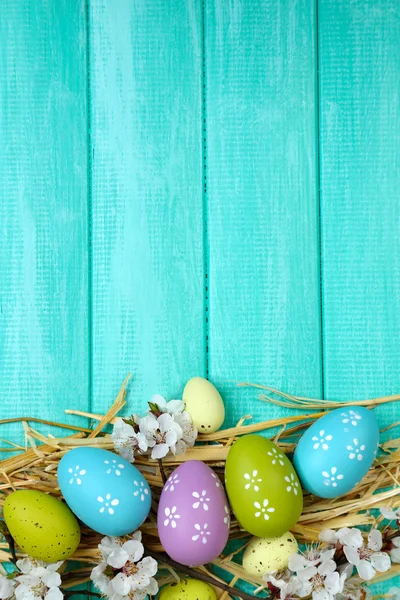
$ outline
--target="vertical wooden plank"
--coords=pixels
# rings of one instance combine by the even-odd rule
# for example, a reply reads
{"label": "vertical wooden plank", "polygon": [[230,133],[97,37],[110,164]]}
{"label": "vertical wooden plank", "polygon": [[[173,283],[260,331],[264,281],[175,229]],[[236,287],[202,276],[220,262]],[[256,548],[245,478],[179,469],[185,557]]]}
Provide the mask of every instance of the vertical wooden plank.
{"label": "vertical wooden plank", "polygon": [[205,32],[207,110],[207,177],[210,291],[209,304],[209,377],[222,391],[227,401],[229,424],[243,414],[250,414],[256,419],[271,417],[281,410],[255,401],[256,393],[235,388],[234,382],[246,380],[268,384],[288,391],[319,396],[321,391],[319,289],[319,272],[316,125],[315,10],[306,0],[290,3],[283,0],[206,0]]}
{"label": "vertical wooden plank", "polygon": [[[0,417],[29,416],[69,421],[63,414],[64,407],[88,409],[88,275],[87,260],[88,256],[86,86],[86,30],[84,1],[41,0],[33,3],[27,0],[7,0],[1,5],[0,42],[0,224]],[[1,427],[0,437],[23,441],[22,426]]]}
{"label": "vertical wooden plank", "polygon": [[91,29],[93,177],[93,318],[94,348],[93,361],[94,409],[103,410],[109,406],[129,370],[132,374],[130,410],[143,410],[153,394],[180,395],[185,380],[194,375],[204,375],[204,317],[203,232],[201,182],[201,21],[199,0],[156,0],[152,2],[121,0],[117,3],[106,0],[91,0]]}
{"label": "vertical wooden plank", "polygon": [[[400,47],[400,4],[395,0],[320,0],[319,10],[321,129],[321,197],[324,309],[324,344],[326,397],[353,399],[396,393],[400,390],[400,240],[399,236],[400,216],[400,157],[399,153],[400,107],[399,57]],[[399,419],[395,405],[386,405],[378,410],[381,426]]]}

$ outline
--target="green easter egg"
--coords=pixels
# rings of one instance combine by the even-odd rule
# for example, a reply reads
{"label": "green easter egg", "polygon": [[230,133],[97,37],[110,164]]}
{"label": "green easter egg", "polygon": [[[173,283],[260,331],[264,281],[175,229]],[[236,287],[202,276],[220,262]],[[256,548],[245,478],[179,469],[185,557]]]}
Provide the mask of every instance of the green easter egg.
{"label": "green easter egg", "polygon": [[212,587],[205,582],[189,578],[183,578],[179,583],[175,582],[164,586],[160,592],[159,596],[159,600],[216,600],[216,595]]}
{"label": "green easter egg", "polygon": [[78,547],[80,540],[80,528],[77,520],[67,505],[55,497],[39,491],[29,490],[21,490],[12,493],[5,499],[3,510],[4,520],[13,538],[22,551],[37,559],[41,559],[47,562],[56,562],[60,560],[64,560],[72,555]]}
{"label": "green easter egg", "polygon": [[247,435],[237,440],[230,449],[226,462],[225,471],[225,482],[229,501],[237,519],[243,529],[258,537],[276,537],[291,529],[296,523],[301,514],[303,503],[303,498],[301,486],[293,466],[284,453],[271,441],[259,435]]}
{"label": "green easter egg", "polygon": [[261,576],[265,573],[271,573],[287,569],[290,555],[298,552],[298,545],[294,535],[287,531],[283,536],[272,538],[253,538],[246,548],[243,557],[242,563],[243,567],[250,575]]}
{"label": "green easter egg", "polygon": [[223,401],[218,391],[212,383],[201,377],[194,377],[187,382],[184,389],[182,398],[185,404],[186,411],[190,414],[193,423],[200,433],[215,433],[221,426],[225,417],[225,409]]}

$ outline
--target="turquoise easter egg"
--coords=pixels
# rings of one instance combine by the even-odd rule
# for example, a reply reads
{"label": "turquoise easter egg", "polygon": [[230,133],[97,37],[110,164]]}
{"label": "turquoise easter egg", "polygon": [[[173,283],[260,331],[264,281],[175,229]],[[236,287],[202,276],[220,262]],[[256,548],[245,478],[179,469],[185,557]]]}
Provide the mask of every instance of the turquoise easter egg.
{"label": "turquoise easter egg", "polygon": [[104,535],[113,536],[120,536],[128,534],[136,530],[148,516],[151,505],[151,492],[147,481],[136,467],[118,455],[106,450],[94,448],[77,448],[66,453],[59,463],[58,472],[58,481],[60,489],[68,506],[82,522],[95,531]]}
{"label": "turquoise easter egg", "polygon": [[308,428],[299,441],[294,454],[294,466],[304,488],[315,495],[324,498],[334,498],[348,493],[358,484],[368,471],[372,464],[377,452],[379,440],[379,427],[374,413],[363,407],[355,406],[350,406],[331,411],[319,419]]}

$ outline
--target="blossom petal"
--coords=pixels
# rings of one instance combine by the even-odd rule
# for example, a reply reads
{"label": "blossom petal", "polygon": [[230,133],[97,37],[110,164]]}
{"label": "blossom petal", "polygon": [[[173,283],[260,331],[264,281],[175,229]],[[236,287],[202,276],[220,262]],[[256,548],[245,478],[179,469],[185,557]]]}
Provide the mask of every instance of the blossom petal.
{"label": "blossom petal", "polygon": [[343,537],[342,535],[342,543],[347,546],[350,546],[356,548],[360,548],[363,544],[363,540],[362,535],[360,530],[355,528],[351,528],[353,529],[349,529],[347,533],[344,533]]}
{"label": "blossom petal", "polygon": [[397,520],[398,516],[395,511],[387,507],[381,507],[380,510],[381,513],[384,518],[388,520]]}
{"label": "blossom petal", "polygon": [[169,448],[168,444],[158,444],[153,447],[151,455],[151,458],[156,460],[159,459],[163,458],[168,454]]}
{"label": "blossom petal", "polygon": [[44,596],[45,600],[62,600],[64,596],[62,592],[60,591],[59,587],[53,586],[48,591]]}
{"label": "blossom petal", "polygon": [[358,566],[360,562],[360,557],[357,549],[353,547],[345,545],[343,548],[344,553],[346,557],[349,562],[357,567],[359,567]]}
{"label": "blossom petal", "polygon": [[367,581],[373,578],[376,572],[374,568],[370,562],[364,559],[359,561],[357,568],[358,573],[361,578],[362,579]]}
{"label": "blossom petal", "polygon": [[331,559],[322,562],[318,568],[318,573],[323,576],[326,576],[335,572],[336,570],[336,562]]}
{"label": "blossom petal", "polygon": [[47,571],[41,578],[44,583],[50,588],[55,586],[57,587],[61,585],[61,578],[59,573],[54,571]]}
{"label": "blossom petal", "polygon": [[377,551],[381,549],[382,547],[382,534],[379,530],[375,529],[374,529],[372,530],[371,530],[368,536],[368,547],[372,550]]}
{"label": "blossom petal", "polygon": [[384,552],[377,552],[371,555],[370,560],[373,566],[377,571],[381,572],[385,572],[390,569],[391,565],[391,561],[389,555]]}

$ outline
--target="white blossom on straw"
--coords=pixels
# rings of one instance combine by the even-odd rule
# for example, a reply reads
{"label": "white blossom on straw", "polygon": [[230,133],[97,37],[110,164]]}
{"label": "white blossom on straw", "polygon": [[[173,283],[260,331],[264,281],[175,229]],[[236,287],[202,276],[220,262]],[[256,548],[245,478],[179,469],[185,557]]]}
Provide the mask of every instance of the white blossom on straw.
{"label": "white blossom on straw", "polygon": [[174,451],[176,443],[182,438],[182,429],[171,414],[164,413],[157,417],[154,414],[151,413],[139,419],[139,424],[140,432],[145,435],[149,448],[152,448],[151,459],[160,459],[166,456],[169,451]]}
{"label": "white blossom on straw", "polygon": [[391,560],[395,563],[400,563],[400,536],[396,537],[391,540],[393,547],[390,551]]}
{"label": "white blossom on straw", "polygon": [[[343,545],[347,535],[347,539],[351,539],[351,535],[352,530],[348,527],[344,527],[336,531],[331,529],[322,530],[319,535],[319,540],[328,544],[332,545],[341,544]],[[353,530],[360,533],[358,529]],[[353,535],[357,536],[357,533]]]}
{"label": "white blossom on straw", "polygon": [[[124,458],[130,462],[133,463],[135,459],[135,453],[143,454],[148,448],[148,444],[146,436],[142,433],[140,431],[136,432],[133,426],[121,418],[118,418],[115,423],[111,437],[117,452]],[[134,417],[136,423],[138,417]]]}
{"label": "white blossom on straw", "polygon": [[173,453],[178,455],[182,454],[190,447],[194,446],[195,442],[197,438],[198,434],[197,428],[194,426],[190,415],[187,411],[183,411],[182,413],[175,415],[175,421],[180,427],[182,431],[182,437],[177,441],[175,445],[172,449]]}
{"label": "white blossom on straw", "polygon": [[16,583],[15,579],[9,579],[6,571],[0,563],[0,600],[7,600],[13,597],[14,595]]}
{"label": "white blossom on straw", "polygon": [[15,594],[16,600],[62,600],[63,594],[58,587],[62,584],[60,575],[57,571],[63,563],[63,560],[56,563],[45,563],[44,561],[25,558],[17,561],[16,565],[22,574],[17,576],[15,579],[18,583],[15,589]]}
{"label": "white blossom on straw", "polygon": [[184,408],[184,402],[181,400],[172,400],[168,401],[162,396],[157,394],[153,396],[150,403],[155,405],[159,408],[159,412],[171,414],[173,416],[177,415],[183,412]]}
{"label": "white blossom on straw", "polygon": [[360,577],[365,580],[369,580],[373,578],[376,571],[385,572],[390,569],[391,561],[388,554],[380,551],[382,547],[382,535],[379,530],[375,529],[369,532],[367,545],[365,545],[360,532],[361,542],[358,540],[356,544],[352,545],[345,543],[343,550],[346,557],[350,564],[355,566]]}
{"label": "white blossom on straw", "polygon": [[275,587],[279,589],[279,594],[277,597],[281,600],[290,600],[296,597],[298,593],[302,587],[302,585],[298,578],[290,575],[290,571],[288,570],[282,573],[266,573],[263,575],[263,579],[271,584]]}
{"label": "white blossom on straw", "polygon": [[303,552],[296,554],[295,553],[290,556],[288,564],[290,570],[294,572],[298,572],[309,567],[315,566],[325,561],[333,558],[336,549],[325,548],[321,550],[315,545],[309,545]]}
{"label": "white blossom on straw", "polygon": [[384,518],[390,520],[400,520],[400,509],[393,509],[386,507],[381,507],[380,510],[381,513]]}

